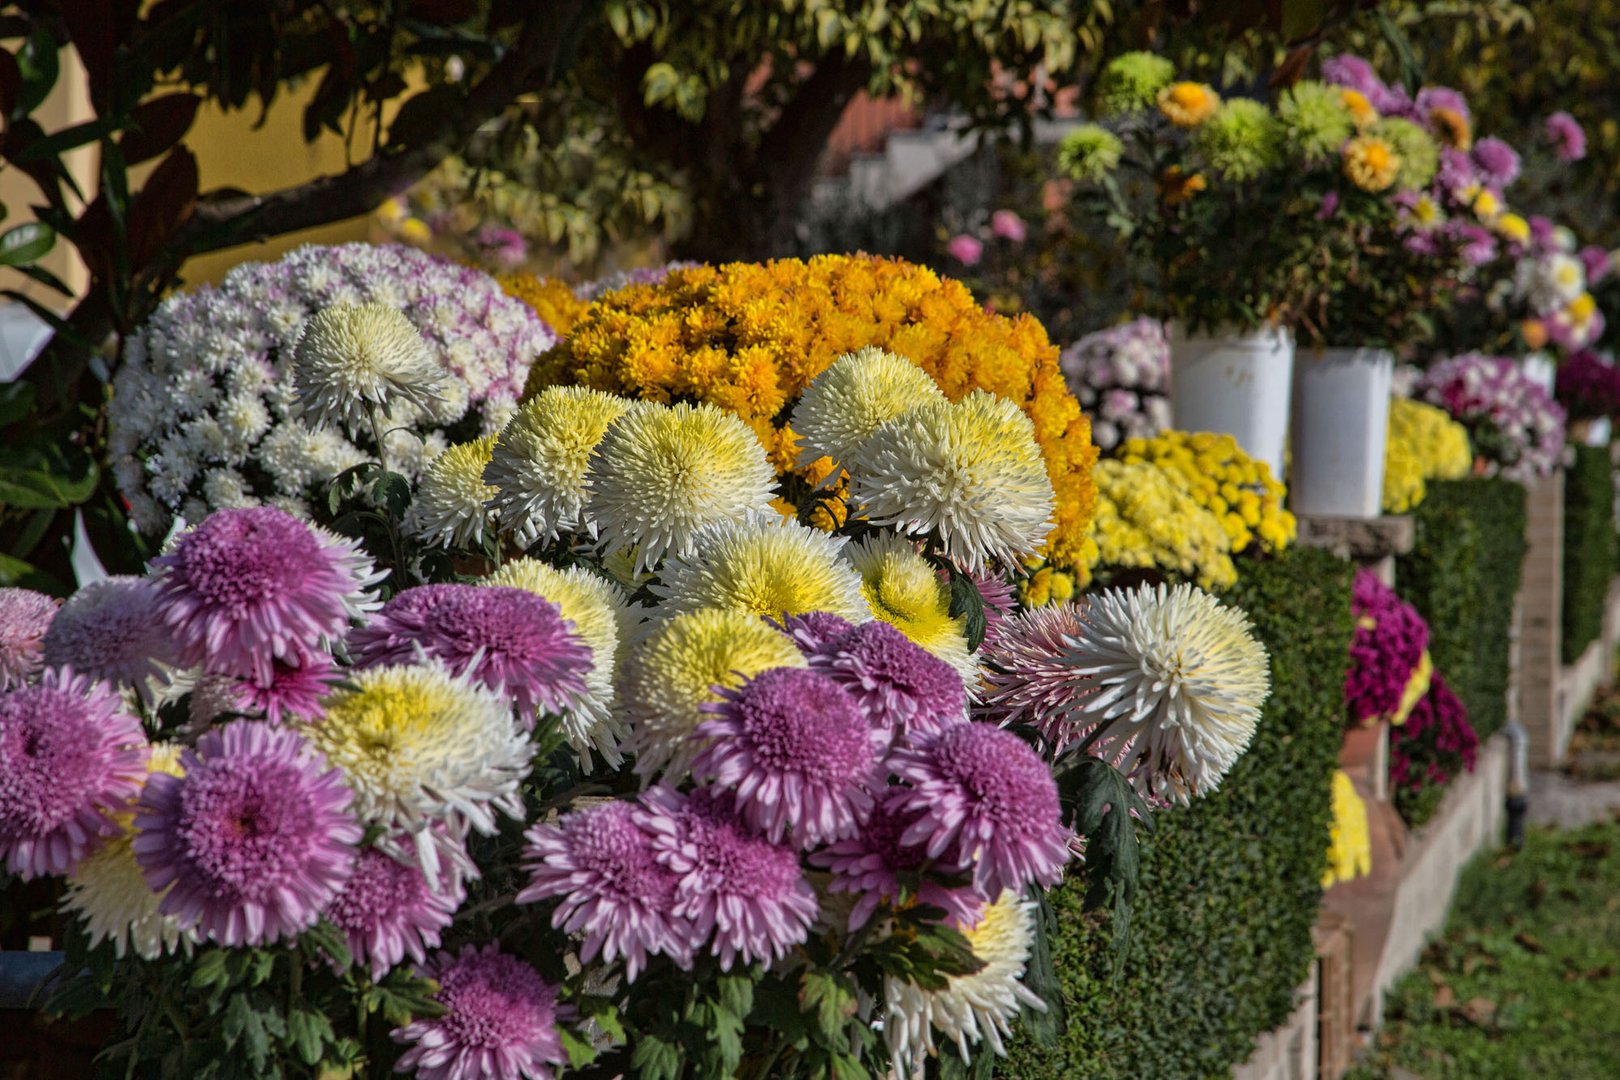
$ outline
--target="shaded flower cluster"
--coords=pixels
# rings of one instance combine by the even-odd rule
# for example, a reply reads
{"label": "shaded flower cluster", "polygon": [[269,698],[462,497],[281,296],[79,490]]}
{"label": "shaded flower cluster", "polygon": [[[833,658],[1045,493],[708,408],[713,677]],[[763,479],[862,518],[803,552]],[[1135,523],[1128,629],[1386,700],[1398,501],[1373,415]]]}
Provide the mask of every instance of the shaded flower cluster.
{"label": "shaded flower cluster", "polygon": [[1396,396],[1391,399],[1386,436],[1382,504],[1385,513],[1404,514],[1417,507],[1425,499],[1428,481],[1459,479],[1468,475],[1474,463],[1466,427],[1451,418],[1444,409],[1408,398]]}
{"label": "shaded flower cluster", "polygon": [[1060,364],[1068,383],[1092,421],[1092,437],[1102,451],[1112,450],[1124,439],[1152,437],[1170,425],[1169,391],[1170,353],[1163,326],[1155,319],[1139,318],[1122,325],[1085,336],[1061,352]]}
{"label": "shaded flower cluster", "polygon": [[1417,383],[1415,394],[1446,409],[1449,414],[1468,428],[1473,449],[1490,471],[1524,483],[1547,474],[1560,463],[1564,444],[1565,412],[1541,384],[1527,375],[1521,364],[1509,358],[1470,353],[1446,359],[1428,370]]}
{"label": "shaded flower cluster", "polygon": [[1558,367],[1555,386],[1556,398],[1571,420],[1590,420],[1620,415],[1620,367],[1616,366],[1612,358],[1584,348],[1565,357]]}

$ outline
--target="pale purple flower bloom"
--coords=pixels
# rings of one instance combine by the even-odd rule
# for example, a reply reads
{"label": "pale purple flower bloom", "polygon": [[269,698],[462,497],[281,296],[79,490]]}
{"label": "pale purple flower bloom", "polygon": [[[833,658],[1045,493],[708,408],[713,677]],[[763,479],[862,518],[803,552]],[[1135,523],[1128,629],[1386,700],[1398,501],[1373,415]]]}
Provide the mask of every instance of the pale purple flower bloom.
{"label": "pale purple flower bloom", "polygon": [[324,758],[295,731],[256,721],[239,721],[208,732],[180,757],[184,777],[153,773],[137,805],[133,850],[151,890],[169,889],[159,909],[228,947],[269,945],[308,929],[350,876],[362,830],[348,809],[353,798],[340,770],[327,768]]}
{"label": "pale purple flower bloom", "polygon": [[49,626],[58,609],[59,601],[42,593],[22,588],[0,588],[0,691],[24,683],[42,666],[43,642]]}
{"label": "pale purple flower bloom", "polygon": [[1369,62],[1352,54],[1339,54],[1323,61],[1321,67],[1323,81],[1356,90],[1366,96],[1370,104],[1381,114],[1392,115],[1410,108],[1410,101],[1403,89],[1390,87],[1377,76]]}
{"label": "pale purple flower bloom", "polygon": [[458,882],[445,878],[433,889],[418,864],[402,862],[376,849],[367,848],[360,851],[353,872],[340,892],[327,904],[323,914],[344,935],[355,962],[367,968],[373,981],[379,981],[408,955],[419,964],[426,962],[426,949],[440,946],[440,932],[449,927],[465,893]]}
{"label": "pale purple flower bloom", "polygon": [[1588,287],[1597,283],[1607,276],[1611,268],[1609,252],[1599,245],[1588,245],[1577,251],[1577,257],[1583,266]]}
{"label": "pale purple flower bloom", "polygon": [[1560,111],[1552,114],[1546,119],[1545,126],[1546,137],[1553,147],[1558,158],[1566,162],[1574,162],[1583,159],[1586,154],[1587,142],[1585,133],[1579,122],[1568,112]]}
{"label": "pale purple flower bloom", "polygon": [[980,718],[1002,726],[1021,723],[1039,733],[1042,747],[1051,755],[1074,742],[1084,724],[1077,714],[1085,698],[1096,691],[1092,677],[1076,674],[1072,654],[1075,636],[1082,630],[1081,608],[1070,601],[1032,609],[1009,618],[997,642],[985,650],[987,694],[983,703],[975,711]]}
{"label": "pale purple flower bloom", "polygon": [[68,873],[100,839],[120,830],[107,814],[124,811],[144,780],[148,749],[139,721],[123,712],[118,696],[107,687],[69,669],[49,668],[38,683],[0,693],[0,850],[8,870],[23,879]]}
{"label": "pale purple flower bloom", "polygon": [[676,911],[678,877],[655,859],[654,834],[644,826],[642,813],[630,802],[614,801],[574,811],[555,824],[538,823],[526,833],[525,865],[531,876],[529,885],[517,895],[517,903],[531,903],[554,897],[564,898],[552,916],[552,925],[570,934],[584,932],[580,960],[588,964],[599,955],[608,963],[624,957],[627,981],[633,981],[646,966],[649,954],[667,954],[682,968],[690,967],[693,931],[688,918]]}
{"label": "pale purple flower bloom", "polygon": [[342,540],[271,507],[220,510],[180,537],[173,552],[152,561],[160,594],[159,615],[177,641],[183,666],[201,666],[208,672],[270,681],[276,658],[295,665],[319,650],[323,641],[340,639],[353,619],[370,606],[369,588],[378,578],[355,542]]}
{"label": "pale purple flower bloom", "polygon": [[[891,806],[881,802],[856,836],[838,842],[810,856],[810,862],[834,874],[827,890],[857,895],[847,928],[852,932],[864,925],[881,904],[899,899],[901,887],[900,875],[912,876],[925,869],[929,861],[923,842],[903,843],[901,837],[921,816],[920,812],[898,812]],[[949,920],[968,925],[975,921],[986,899],[970,886],[948,886],[923,876],[915,895],[918,902],[943,909]]]}
{"label": "pale purple flower bloom", "polygon": [[660,863],[678,875],[676,914],[692,922],[695,943],[700,944],[714,934],[710,953],[719,957],[722,970],[730,971],[734,961],[771,963],[805,940],[818,912],[816,896],[800,868],[798,854],[790,847],[773,843],[747,830],[725,797],[703,790],[688,798],[660,785],[644,793],[642,800],[647,809],[642,821],[655,835],[654,848]]}
{"label": "pale purple flower bloom", "polygon": [[[1140,318],[1124,324],[1089,334],[1067,348],[1060,354],[1060,365],[1069,387],[1093,421],[1093,438],[1100,448],[1111,449],[1124,438],[1151,437],[1158,433],[1155,404],[1163,401],[1169,389],[1169,347],[1163,325],[1154,319]],[[1132,403],[1128,409],[1123,408],[1125,399],[1121,394],[1115,398],[1114,417],[1104,418],[1097,413],[1104,395],[1117,391],[1130,393]]]}
{"label": "pale purple flower bloom", "polygon": [[1016,243],[1022,243],[1027,239],[1028,226],[1022,217],[1010,209],[999,209],[991,215],[991,231],[994,236]]}
{"label": "pale purple flower bloom", "polygon": [[986,623],[985,636],[980,649],[989,648],[996,640],[1007,620],[1015,610],[1014,590],[1011,583],[999,575],[987,574],[977,574],[972,576],[981,598]]}
{"label": "pale purple flower bloom", "polygon": [[1440,86],[1427,86],[1419,89],[1413,104],[1415,110],[1420,117],[1427,118],[1434,110],[1443,109],[1456,113],[1466,120],[1471,118],[1470,108],[1465,97],[1459,92],[1452,88]]}
{"label": "pale purple flower bloom", "polygon": [[593,663],[590,650],[562,617],[557,604],[519,588],[434,583],[405,590],[391,599],[373,619],[350,635],[350,648],[361,667],[409,664],[421,653],[442,661],[453,675],[467,673],[490,689],[513,698],[525,723],[532,724],[537,707],[557,714],[586,692],[584,677]]}
{"label": "pale purple flower bloom", "polygon": [[1442,147],[1440,151],[1439,164],[1436,175],[1436,182],[1440,189],[1455,194],[1462,191],[1479,182],[1479,177],[1473,160],[1467,152],[1451,147]]}
{"label": "pale purple flower bloom", "polygon": [[965,266],[970,267],[978,264],[982,259],[984,248],[983,242],[966,233],[954,236],[946,245],[946,251],[953,258]]}
{"label": "pale purple flower bloom", "polygon": [[803,652],[807,654],[818,651],[830,642],[853,629],[853,624],[831,612],[818,611],[785,616],[780,620],[767,616],[766,621],[788,635]]}
{"label": "pale purple flower bloom", "polygon": [[962,676],[949,663],[929,653],[888,623],[873,620],[852,629],[808,657],[812,668],[832,677],[858,701],[873,725],[886,734],[937,730],[964,721],[968,702]]}
{"label": "pale purple flower bloom", "polygon": [[1525,373],[1521,365],[1512,359],[1472,353],[1446,359],[1426,371],[1414,388],[1415,396],[1446,409],[1449,414],[1470,429],[1470,440],[1476,451],[1504,476],[1523,482],[1549,473],[1558,463],[1564,443],[1565,412],[1544,387]]}
{"label": "pale purple flower bloom", "polygon": [[139,689],[162,674],[162,666],[175,664],[179,654],[158,613],[159,592],[152,580],[128,576],[114,576],[86,586],[69,598],[58,612],[44,638],[45,663],[53,667],[70,666],[82,674]]}
{"label": "pale purple flower bloom", "polygon": [[1494,184],[1504,187],[1512,183],[1519,175],[1521,166],[1520,157],[1509,144],[1495,137],[1489,137],[1478,140],[1473,146],[1473,159],[1486,180]]}
{"label": "pale purple flower bloom", "polygon": [[390,1033],[394,1041],[410,1047],[396,1063],[395,1072],[412,1072],[422,1080],[553,1080],[553,1068],[568,1062],[558,1028],[557,987],[546,982],[532,966],[490,944],[482,948],[469,943],[457,953],[439,952],[419,972],[440,984],[434,997],[446,1010],[442,1016],[420,1019]]}
{"label": "pale purple flower bloom", "polygon": [[721,687],[720,700],[701,707],[715,716],[699,725],[693,736],[710,740],[692,764],[693,776],[732,791],[739,814],[754,828],[776,843],[788,835],[803,849],[851,836],[872,810],[872,791],[887,782],[881,759],[886,743],[853,696],[828,675],[805,669],[785,667],[765,670],[735,689]]}
{"label": "pale purple flower bloom", "polygon": [[1457,228],[1457,235],[1462,243],[1460,255],[1465,264],[1471,266],[1480,266],[1495,258],[1498,250],[1497,242],[1489,230],[1471,223],[1460,223]]}
{"label": "pale purple flower bloom", "polygon": [[274,663],[270,679],[262,681],[255,678],[238,681],[234,688],[236,699],[245,711],[261,713],[272,723],[280,723],[285,715],[308,720],[318,720],[324,715],[323,698],[331,692],[333,683],[340,678],[330,655],[320,651],[304,658],[296,667],[279,660]]}
{"label": "pale purple flower bloom", "polygon": [[505,269],[509,270],[521,265],[528,256],[528,244],[522,233],[510,228],[486,226],[477,234],[477,241],[484,251]]}
{"label": "pale purple flower bloom", "polygon": [[917,813],[921,816],[902,834],[902,843],[926,843],[927,855],[972,872],[975,886],[983,896],[999,896],[1004,889],[1019,893],[1031,882],[1054,886],[1068,857],[1068,832],[1062,825],[1057,789],[1047,764],[1021,739],[1007,731],[980,722],[951,727],[899,749],[889,758],[892,770],[907,786],[888,796],[888,808],[897,813]]}
{"label": "pale purple flower bloom", "polygon": [[1533,247],[1544,251],[1554,249],[1556,242],[1556,227],[1554,222],[1544,215],[1531,215],[1527,221]]}
{"label": "pale purple flower bloom", "polygon": [[1315,215],[1315,219],[1324,221],[1333,217],[1339,205],[1340,199],[1339,193],[1335,190],[1329,190],[1323,197]]}

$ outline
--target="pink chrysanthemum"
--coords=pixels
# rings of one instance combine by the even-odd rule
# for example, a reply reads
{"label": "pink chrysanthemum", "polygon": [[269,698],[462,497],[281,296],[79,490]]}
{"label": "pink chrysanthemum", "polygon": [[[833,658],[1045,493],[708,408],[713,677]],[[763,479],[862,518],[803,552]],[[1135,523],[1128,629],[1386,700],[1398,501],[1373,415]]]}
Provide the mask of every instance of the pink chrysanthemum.
{"label": "pink chrysanthemum", "polygon": [[644,828],[637,810],[630,802],[614,801],[569,813],[556,824],[537,824],[525,834],[531,883],[516,898],[522,904],[560,896],[564,899],[552,916],[552,925],[571,933],[585,933],[580,960],[589,963],[600,952],[606,963],[624,957],[627,980],[633,981],[646,966],[648,954],[669,954],[683,969],[691,965],[692,929],[688,920],[676,911],[677,876],[656,861],[652,834]]}
{"label": "pink chrysanthemum", "polygon": [[322,699],[332,691],[332,684],[339,679],[332,657],[324,652],[315,652],[304,658],[300,665],[292,666],[280,660],[275,661],[270,678],[262,682],[256,678],[239,681],[234,688],[236,700],[244,710],[262,713],[271,723],[280,723],[285,718],[294,717],[307,720],[319,720],[324,714]]}
{"label": "pink chrysanthemum", "polygon": [[533,967],[491,944],[481,949],[475,945],[464,946],[459,953],[439,952],[420,972],[439,983],[435,999],[447,1009],[440,1017],[417,1020],[390,1033],[395,1042],[411,1046],[395,1065],[396,1072],[413,1072],[423,1080],[552,1080],[553,1068],[567,1060],[557,1025],[557,987],[545,982]]}
{"label": "pink chrysanthemum", "polygon": [[441,931],[449,926],[465,895],[458,882],[442,879],[434,890],[418,865],[402,862],[372,847],[360,851],[352,873],[340,892],[327,905],[323,915],[345,936],[356,963],[367,966],[374,982],[381,979],[408,954],[419,964],[426,961],[426,948],[438,948]]}
{"label": "pink chrysanthemum", "polygon": [[855,627],[810,656],[811,667],[832,677],[856,698],[876,725],[886,733],[930,733],[966,720],[967,698],[962,676],[948,663],[923,649],[887,622],[875,621]]}
{"label": "pink chrysanthemum", "polygon": [[995,643],[1007,621],[1016,611],[1013,586],[1010,582],[995,574],[974,575],[974,581],[982,600],[986,626],[982,647],[987,648]]}
{"label": "pink chrysanthemum", "polygon": [[124,810],[144,782],[148,747],[138,721],[122,711],[118,696],[106,687],[68,669],[47,669],[37,685],[19,687],[0,695],[0,845],[8,870],[24,879],[68,873],[99,839],[121,831],[107,815]]}
{"label": "pink chrysanthemum", "polygon": [[[930,862],[922,842],[902,843],[902,835],[922,816],[917,812],[901,812],[880,802],[856,836],[840,841],[810,856],[811,863],[829,870],[834,875],[828,891],[850,893],[859,897],[848,919],[851,933],[865,924],[880,904],[899,899],[902,874],[914,879]],[[968,924],[975,920],[985,900],[972,886],[949,886],[922,876],[916,886],[915,900],[939,908],[954,922]]]}
{"label": "pink chrysanthemum", "polygon": [[490,689],[513,698],[525,723],[532,725],[537,708],[559,713],[587,692],[584,677],[591,667],[591,652],[560,613],[558,605],[522,588],[434,583],[405,590],[388,602],[369,624],[353,631],[349,644],[358,662],[365,666],[413,663],[420,652],[443,661],[454,676],[467,672]]}
{"label": "pink chrysanthemum", "polygon": [[220,510],[180,537],[173,552],[152,561],[161,594],[160,615],[176,638],[183,666],[202,666],[208,672],[270,681],[275,658],[296,664],[318,649],[321,640],[341,638],[350,622],[370,607],[369,587],[381,579],[355,541],[341,539],[271,507]]}
{"label": "pink chrysanthemum", "polygon": [[767,616],[765,620],[786,634],[807,654],[817,651],[833,640],[853,629],[853,623],[831,612],[817,611],[784,616],[780,620]]}
{"label": "pink chrysanthemum", "polygon": [[20,588],[0,588],[0,691],[21,684],[41,668],[43,641],[53,617],[57,612],[59,601],[42,593]]}
{"label": "pink chrysanthemum", "polygon": [[759,959],[768,965],[805,939],[819,909],[814,891],[803,876],[796,851],[749,832],[725,798],[704,790],[687,798],[661,785],[643,793],[642,802],[648,808],[642,822],[654,835],[654,849],[660,862],[678,876],[676,914],[690,920],[698,944],[713,936],[711,951],[727,971],[739,956],[745,964]]}
{"label": "pink chrysanthemum", "polygon": [[808,848],[852,835],[872,809],[872,792],[886,781],[881,759],[886,743],[853,696],[832,678],[804,668],[770,668],[735,689],[721,687],[720,700],[701,707],[715,716],[697,727],[694,737],[711,740],[693,763],[692,774],[733,792],[737,809],[749,824],[775,843],[789,833],[801,848]]}
{"label": "pink chrysanthemum", "polygon": [[349,877],[362,831],[348,810],[352,797],[339,770],[327,768],[324,759],[295,731],[256,721],[238,721],[207,733],[180,758],[184,777],[155,774],[148,780],[137,807],[133,850],[152,891],[171,888],[159,909],[227,946],[270,944],[308,928]]}
{"label": "pink chrysanthemum", "polygon": [[88,676],[139,689],[163,674],[162,666],[177,662],[177,650],[158,613],[159,591],[150,579],[117,575],[84,587],[65,602],[44,636],[45,664],[54,667],[69,666]]}
{"label": "pink chrysanthemum", "polygon": [[1090,721],[1077,719],[1076,705],[1095,690],[1091,676],[1075,674],[1074,636],[1083,630],[1080,607],[1068,602],[1038,607],[1005,620],[996,643],[987,645],[984,654],[985,680],[989,688],[984,703],[975,710],[978,716],[1001,726],[1024,724],[1038,732],[1043,746],[1052,754],[1071,744]]}
{"label": "pink chrysanthemum", "polygon": [[897,750],[890,758],[891,769],[910,786],[889,796],[891,811],[921,815],[902,833],[901,843],[926,843],[927,855],[973,871],[974,885],[984,897],[998,896],[1005,889],[1019,894],[1031,880],[1049,886],[1056,884],[1068,855],[1068,832],[1061,824],[1057,787],[1047,766],[1027,744],[1011,733],[982,723],[958,725]]}

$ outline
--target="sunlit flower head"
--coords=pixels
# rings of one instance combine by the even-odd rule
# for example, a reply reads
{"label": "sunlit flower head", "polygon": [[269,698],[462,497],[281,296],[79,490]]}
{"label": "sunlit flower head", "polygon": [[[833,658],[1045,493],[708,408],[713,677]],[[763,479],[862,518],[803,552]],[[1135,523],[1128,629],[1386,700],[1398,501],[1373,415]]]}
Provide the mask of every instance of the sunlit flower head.
{"label": "sunlit flower head", "polygon": [[492,517],[487,504],[500,490],[484,481],[484,471],[491,460],[496,436],[487,436],[450,446],[432,460],[423,472],[406,520],[406,528],[426,543],[449,547],[474,548],[480,544]]}
{"label": "sunlit flower head", "polygon": [[1332,816],[1327,864],[1322,877],[1322,886],[1326,888],[1338,882],[1351,880],[1368,874],[1371,869],[1370,837],[1367,810],[1350,777],[1343,769],[1335,769],[1331,789]]}
{"label": "sunlit flower head", "polygon": [[1262,102],[1240,98],[1225,100],[1197,130],[1193,141],[1212,171],[1227,181],[1240,182],[1254,179],[1281,161],[1281,133],[1274,117]]}
{"label": "sunlit flower head", "polygon": [[1072,651],[1074,639],[1083,631],[1083,608],[1073,603],[1055,603],[1008,617],[993,643],[987,643],[984,653],[986,693],[981,715],[1001,725],[1021,724],[1036,730],[1049,754],[1069,745],[1078,734],[1082,722],[1076,717],[1084,698],[1097,688],[1090,676],[1076,674]]}
{"label": "sunlit flower head", "polygon": [[293,390],[305,421],[312,427],[343,423],[352,431],[367,430],[373,416],[407,403],[429,413],[442,391],[442,376],[418,330],[402,312],[387,304],[375,303],[360,305],[336,305],[319,311],[307,321],[297,343],[293,371]]}
{"label": "sunlit flower head", "polygon": [[718,607],[772,617],[826,610],[856,623],[871,618],[857,574],[840,554],[845,540],[773,515],[767,518],[705,528],[696,533],[694,548],[689,554],[671,556],[665,563],[654,591],[661,599],[658,611],[671,613]]}
{"label": "sunlit flower head", "polygon": [[1183,128],[1196,128],[1214,115],[1221,103],[1221,97],[1208,85],[1196,82],[1184,81],[1166,86],[1158,92],[1157,101],[1160,112],[1176,126]]}
{"label": "sunlit flower head", "polygon": [[42,663],[43,643],[48,628],[58,609],[59,601],[42,593],[22,588],[0,588],[0,691],[21,684],[38,671]]}
{"label": "sunlit flower head", "polygon": [[853,450],[876,429],[915,405],[945,400],[943,392],[926,372],[908,359],[875,347],[866,347],[838,358],[809,384],[794,407],[790,425],[800,438],[799,465],[806,465],[826,455],[838,466],[846,465]]}
{"label": "sunlit flower head", "polygon": [[446,1010],[440,1016],[415,1020],[389,1034],[395,1042],[408,1047],[395,1066],[396,1072],[411,1072],[422,1080],[553,1080],[555,1068],[568,1062],[557,1023],[558,988],[544,981],[535,969],[492,943],[482,948],[468,943],[458,953],[440,952],[419,970],[438,985],[433,998]]}
{"label": "sunlit flower head", "polygon": [[1343,168],[1346,176],[1362,190],[1370,192],[1382,191],[1394,185],[1402,163],[1388,141],[1372,135],[1359,135],[1347,143],[1343,152]]}
{"label": "sunlit flower head", "polygon": [[1439,147],[1429,133],[1417,124],[1403,118],[1393,117],[1381,120],[1370,129],[1370,136],[1387,143],[1398,163],[1394,185],[1407,190],[1419,190],[1427,187],[1435,176],[1439,167]]}
{"label": "sunlit flower head", "polygon": [[814,653],[854,628],[848,620],[827,612],[812,612],[807,614],[787,616],[780,619],[766,619],[789,636],[807,656]]}
{"label": "sunlit flower head", "polygon": [[1514,243],[1525,244],[1529,241],[1531,233],[1528,221],[1523,216],[1513,213],[1502,213],[1494,223],[1494,229],[1505,239]]}
{"label": "sunlit flower head", "polygon": [[295,717],[308,720],[319,719],[323,714],[322,700],[340,677],[330,655],[323,652],[306,657],[296,667],[277,660],[268,680],[262,682],[255,678],[239,680],[234,684],[236,703],[243,711],[261,714],[272,723],[279,723],[288,718]]}
{"label": "sunlit flower head", "polygon": [[431,887],[418,864],[405,862],[372,847],[360,850],[350,877],[322,914],[343,935],[356,963],[367,969],[374,983],[409,956],[420,965],[426,961],[426,950],[440,945],[440,932],[449,927],[465,893],[458,883],[441,879],[437,888]]}
{"label": "sunlit flower head", "polygon": [[128,576],[115,576],[84,586],[63,604],[44,635],[44,662],[51,667],[68,667],[94,678],[145,691],[150,680],[162,678],[165,665],[173,665],[179,653],[158,614],[159,592],[152,580]]}
{"label": "sunlit flower head", "polygon": [[555,539],[561,532],[594,531],[594,521],[585,509],[588,498],[586,476],[592,454],[612,423],[635,405],[630,400],[588,388],[557,386],[546,388],[522,405],[500,434],[484,476],[485,481],[497,489],[493,504],[502,528],[513,533],[524,546]]}
{"label": "sunlit flower head", "polygon": [[1349,87],[1340,87],[1339,92],[1340,101],[1349,113],[1357,130],[1364,130],[1379,119],[1379,113],[1365,94]]}
{"label": "sunlit flower head", "polygon": [[1095,123],[1083,123],[1063,138],[1058,147],[1058,165],[1068,177],[1082,183],[1097,183],[1114,171],[1119,165],[1124,153],[1124,145],[1118,135]]}
{"label": "sunlit flower head", "polygon": [[953,667],[968,687],[977,688],[978,664],[966,645],[965,617],[950,615],[951,599],[950,586],[908,540],[890,533],[873,533],[845,548],[849,560],[861,577],[861,594],[874,617],[895,627],[916,644]]}
{"label": "sunlit flower head", "polygon": [[1473,131],[1470,118],[1467,113],[1451,107],[1441,106],[1428,110],[1428,119],[1438,138],[1447,146],[1457,150],[1466,151],[1473,145]]}
{"label": "sunlit flower head", "polygon": [[1159,93],[1174,79],[1175,65],[1167,58],[1148,51],[1132,51],[1120,55],[1107,64],[1098,78],[1097,95],[1105,114],[1118,114],[1151,108],[1157,103]]}
{"label": "sunlit flower head", "polygon": [[1357,121],[1345,99],[1346,90],[1313,80],[1303,80],[1283,91],[1278,100],[1277,114],[1282,140],[1290,153],[1310,163],[1318,163],[1331,159],[1357,128]]}
{"label": "sunlit flower head", "polygon": [[968,698],[959,672],[912,641],[887,622],[874,622],[864,624],[830,640],[808,656],[812,667],[831,676],[861,703],[870,720],[886,735],[931,732],[964,721]]}
{"label": "sunlit flower head", "polygon": [[809,855],[810,862],[829,871],[833,876],[828,892],[852,894],[856,899],[847,924],[852,932],[865,925],[880,906],[900,900],[903,880],[921,880],[912,897],[914,902],[941,908],[952,921],[967,925],[975,921],[984,899],[970,886],[946,886],[919,872],[929,864],[924,841],[903,843],[901,837],[921,816],[920,812],[901,812],[881,800],[856,834]]}

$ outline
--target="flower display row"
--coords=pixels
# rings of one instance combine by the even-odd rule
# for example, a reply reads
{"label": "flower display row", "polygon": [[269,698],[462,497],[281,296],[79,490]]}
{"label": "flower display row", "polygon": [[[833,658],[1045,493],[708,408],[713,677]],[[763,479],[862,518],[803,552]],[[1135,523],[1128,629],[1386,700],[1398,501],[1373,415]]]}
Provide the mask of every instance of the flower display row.
{"label": "flower display row", "polygon": [[1103,452],[1114,450],[1122,440],[1152,437],[1171,425],[1169,408],[1170,350],[1163,326],[1157,320],[1141,317],[1119,326],[1089,334],[1062,351],[1059,362],[1070,387],[1092,421],[1092,439]]}
{"label": "flower display row", "polygon": [[1345,685],[1345,698],[1351,722],[1365,725],[1385,721],[1396,727],[1402,725],[1418,701],[1428,692],[1433,668],[1428,652],[1429,628],[1419,613],[1368,568],[1357,570],[1352,597],[1352,612],[1357,620]]}
{"label": "flower display row", "polygon": [[1525,482],[1550,473],[1563,459],[1565,412],[1544,386],[1527,374],[1521,364],[1509,358],[1472,353],[1445,359],[1424,372],[1414,387],[1414,394],[1446,409],[1448,413],[1468,428],[1471,446],[1486,473]]}
{"label": "flower display row", "polygon": [[1428,481],[1461,479],[1471,473],[1474,459],[1466,427],[1451,418],[1443,408],[1397,395],[1390,400],[1384,464],[1382,507],[1388,514],[1404,514],[1416,508],[1425,498]]}

